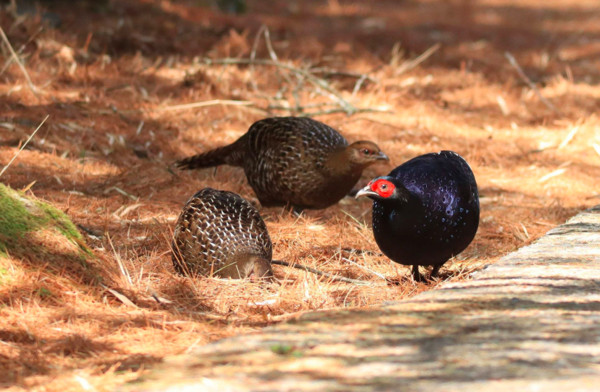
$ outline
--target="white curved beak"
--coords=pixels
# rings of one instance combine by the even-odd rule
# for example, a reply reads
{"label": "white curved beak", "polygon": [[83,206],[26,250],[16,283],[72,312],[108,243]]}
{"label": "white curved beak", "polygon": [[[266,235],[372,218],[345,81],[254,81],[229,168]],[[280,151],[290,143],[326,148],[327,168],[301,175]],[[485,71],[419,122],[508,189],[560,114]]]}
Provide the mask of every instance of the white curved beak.
{"label": "white curved beak", "polygon": [[371,184],[369,183],[368,185],[358,191],[355,196],[356,199],[362,196],[366,196],[368,197],[375,196],[378,194],[377,193],[371,190],[370,186]]}

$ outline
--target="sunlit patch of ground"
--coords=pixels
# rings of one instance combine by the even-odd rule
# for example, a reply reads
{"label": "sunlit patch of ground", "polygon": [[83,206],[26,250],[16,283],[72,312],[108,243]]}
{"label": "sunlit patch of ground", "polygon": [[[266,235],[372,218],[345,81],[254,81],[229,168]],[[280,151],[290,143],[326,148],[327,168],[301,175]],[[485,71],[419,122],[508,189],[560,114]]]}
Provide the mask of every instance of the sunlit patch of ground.
{"label": "sunlit patch of ground", "polygon": [[[391,164],[367,169],[361,184],[419,154],[448,148],[462,154],[472,166],[480,188],[482,208],[480,230],[471,246],[442,269],[443,280],[464,279],[472,271],[540,237],[551,228],[600,200],[600,104],[597,8],[596,1],[555,0],[551,2],[496,0],[376,1],[248,2],[249,13],[238,16],[222,14],[214,6],[198,7],[193,0],[127,0],[95,8],[78,2],[53,8],[63,21],[59,28],[43,27],[39,17],[1,14],[0,22],[37,90],[33,91],[3,45],[5,70],[0,74],[0,160],[4,166],[46,115],[51,116],[0,180],[52,202],[78,223],[99,260],[98,265],[105,285],[91,285],[42,261],[35,265],[15,258],[0,258],[0,386],[19,390],[110,390],[166,356],[221,338],[250,331],[314,310],[367,307],[412,296],[439,284],[414,284],[406,269],[381,256],[370,230],[370,201],[347,198],[325,211],[309,211],[298,217],[275,208],[261,210],[273,239],[275,258],[370,282],[364,287],[331,281],[308,273],[276,266],[277,284],[202,279],[192,280],[174,276],[169,253],[170,236],[179,211],[188,197],[204,186],[234,191],[257,202],[240,169],[227,167],[183,173],[169,167],[175,159],[236,140],[252,122],[269,115],[308,114],[339,129],[349,140],[372,139],[391,157]],[[202,60],[245,59],[271,60],[275,65],[214,65]],[[297,70],[307,71],[327,84],[320,87]],[[345,103],[356,109],[376,110],[344,114]],[[271,35],[258,34],[261,24],[267,24]],[[508,54],[514,56],[518,67],[511,65]],[[215,99],[226,103],[205,105]]]}

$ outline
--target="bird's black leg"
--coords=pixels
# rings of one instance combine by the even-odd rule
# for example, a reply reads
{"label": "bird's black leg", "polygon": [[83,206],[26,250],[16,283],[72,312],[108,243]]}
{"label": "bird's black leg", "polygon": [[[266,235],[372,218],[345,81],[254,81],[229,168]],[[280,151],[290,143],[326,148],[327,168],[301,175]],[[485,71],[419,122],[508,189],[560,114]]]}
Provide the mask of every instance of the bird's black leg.
{"label": "bird's black leg", "polygon": [[290,209],[293,214],[297,217],[301,216],[302,213],[304,209],[302,207],[296,206],[294,206]]}
{"label": "bird's black leg", "polygon": [[295,206],[290,203],[287,203],[283,204],[274,204],[269,206],[282,205],[283,207],[282,213],[283,212],[290,215],[291,216],[297,217],[301,216],[302,208]]}
{"label": "bird's black leg", "polygon": [[419,272],[419,266],[417,265],[413,265],[412,271],[412,275],[415,282],[422,282],[423,280],[423,278]]}
{"label": "bird's black leg", "polygon": [[433,267],[431,272],[430,275],[430,279],[437,277],[439,270],[441,266],[439,265]]}

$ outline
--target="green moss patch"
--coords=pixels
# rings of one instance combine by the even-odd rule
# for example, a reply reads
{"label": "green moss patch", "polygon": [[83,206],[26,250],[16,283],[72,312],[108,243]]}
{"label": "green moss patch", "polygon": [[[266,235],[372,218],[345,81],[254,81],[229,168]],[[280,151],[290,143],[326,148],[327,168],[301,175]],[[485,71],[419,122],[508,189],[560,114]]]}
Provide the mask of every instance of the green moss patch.
{"label": "green moss patch", "polygon": [[9,271],[5,267],[0,264],[0,285],[4,284],[5,283],[9,280]]}
{"label": "green moss patch", "polygon": [[[4,185],[0,184],[0,249],[3,253],[18,257],[37,258],[43,257],[45,261],[50,261],[57,256],[64,256],[78,261],[85,264],[85,260],[93,255],[91,251],[85,244],[82,236],[66,214],[49,204],[29,197]],[[62,244],[66,246],[57,247],[57,244]]]}
{"label": "green moss patch", "polygon": [[21,238],[29,232],[39,227],[42,222],[41,217],[31,214],[26,206],[25,202],[34,205],[33,203],[24,198],[17,192],[3,185],[0,185],[0,244],[4,249],[11,248],[10,243]]}

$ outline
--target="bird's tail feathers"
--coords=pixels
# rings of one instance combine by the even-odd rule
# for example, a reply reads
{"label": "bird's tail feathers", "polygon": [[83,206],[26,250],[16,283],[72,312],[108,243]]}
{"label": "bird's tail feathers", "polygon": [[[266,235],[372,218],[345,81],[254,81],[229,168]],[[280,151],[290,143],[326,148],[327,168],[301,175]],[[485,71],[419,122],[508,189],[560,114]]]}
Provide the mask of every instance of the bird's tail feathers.
{"label": "bird's tail feathers", "polygon": [[243,163],[243,154],[235,143],[221,147],[202,153],[174,162],[178,168],[187,170],[194,169],[212,167],[226,164],[234,166],[241,166]]}

